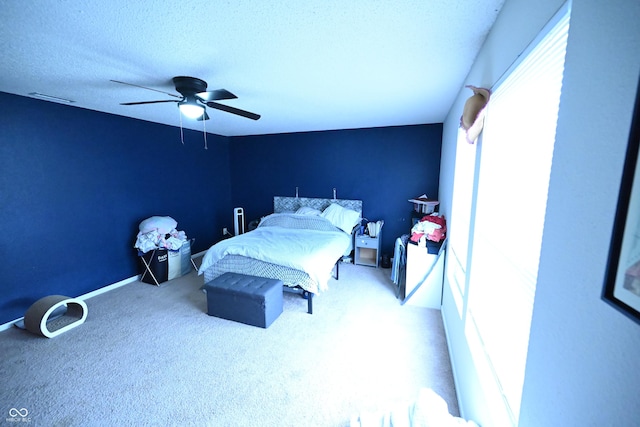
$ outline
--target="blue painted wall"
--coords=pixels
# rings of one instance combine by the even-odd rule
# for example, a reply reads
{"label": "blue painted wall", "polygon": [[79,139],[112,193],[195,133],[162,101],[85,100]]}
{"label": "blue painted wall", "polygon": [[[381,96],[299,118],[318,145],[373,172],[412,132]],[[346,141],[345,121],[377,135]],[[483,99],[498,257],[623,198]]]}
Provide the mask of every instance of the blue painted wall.
{"label": "blue painted wall", "polygon": [[301,197],[314,197],[331,198],[336,187],[338,198],[363,199],[363,215],[370,220],[384,219],[382,251],[392,254],[395,239],[401,235],[409,232],[412,206],[407,200],[425,193],[431,198],[437,198],[438,194],[442,125],[424,125],[316,132],[237,137],[232,138],[230,148],[233,204],[244,208],[247,222],[273,211],[273,195],[294,196],[297,186]]}
{"label": "blue painted wall", "polygon": [[202,133],[185,129],[185,145],[181,144],[177,128],[4,93],[0,93],[0,159],[0,221],[3,231],[0,241],[0,324],[22,317],[29,306],[44,295],[61,294],[76,297],[138,274],[139,262],[133,245],[140,221],[152,215],[169,215],[178,221],[178,228],[196,239],[193,252],[203,251],[222,238],[221,227],[233,227],[233,206],[244,206],[248,220],[271,213],[273,195],[295,195],[295,187],[299,186],[301,197],[331,197],[334,186],[339,198],[358,198],[364,200],[364,215],[370,219],[384,219],[383,252],[392,252],[394,239],[409,230],[411,205],[406,200],[425,192],[433,197],[437,196],[442,130],[442,125],[430,125],[238,137],[208,136],[208,150],[204,151]]}
{"label": "blue painted wall", "polygon": [[228,138],[208,134],[208,151],[203,150],[202,133],[185,130],[185,146],[181,144],[178,128],[7,94],[0,92],[0,159],[0,223],[3,231],[0,240],[0,324],[22,317],[29,306],[41,296],[60,294],[75,297],[138,274],[138,259],[133,248],[140,221],[152,215],[170,215],[179,222],[177,228],[196,238],[194,252],[205,250],[218,236],[215,231],[225,225],[226,215],[232,208],[229,184],[229,167]]}

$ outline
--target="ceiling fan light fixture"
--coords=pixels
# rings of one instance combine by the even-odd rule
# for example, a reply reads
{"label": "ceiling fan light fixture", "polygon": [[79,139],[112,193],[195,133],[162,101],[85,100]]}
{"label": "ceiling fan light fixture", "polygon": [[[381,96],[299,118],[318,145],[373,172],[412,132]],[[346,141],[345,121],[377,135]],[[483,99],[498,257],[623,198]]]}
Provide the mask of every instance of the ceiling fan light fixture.
{"label": "ceiling fan light fixture", "polygon": [[182,114],[183,114],[187,117],[193,119],[197,119],[204,115],[205,110],[204,106],[198,104],[196,100],[188,98],[178,103],[178,106]]}
{"label": "ceiling fan light fixture", "polygon": [[122,103],[119,105],[135,105],[165,103],[178,103],[180,118],[183,115],[188,118],[200,121],[210,120],[205,107],[207,107],[233,114],[253,120],[258,120],[261,116],[257,114],[227,105],[214,102],[220,100],[236,99],[237,96],[225,89],[218,89],[211,91],[206,90],[208,86],[205,81],[197,78],[184,76],[177,76],[172,79],[176,90],[181,95],[176,95],[171,93],[130,83],[123,82],[116,80],[112,80],[112,82],[141,88],[163,93],[180,99],[179,101],[168,99],[162,100],[131,102]]}

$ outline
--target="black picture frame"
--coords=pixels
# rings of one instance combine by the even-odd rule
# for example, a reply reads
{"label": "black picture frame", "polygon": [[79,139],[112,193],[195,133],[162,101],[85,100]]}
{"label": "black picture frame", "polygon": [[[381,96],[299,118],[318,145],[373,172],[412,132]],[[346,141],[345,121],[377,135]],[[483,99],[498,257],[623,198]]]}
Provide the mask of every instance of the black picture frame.
{"label": "black picture frame", "polygon": [[602,298],[640,325],[640,163],[638,159],[640,144],[640,83],[636,98],[627,149],[613,230]]}

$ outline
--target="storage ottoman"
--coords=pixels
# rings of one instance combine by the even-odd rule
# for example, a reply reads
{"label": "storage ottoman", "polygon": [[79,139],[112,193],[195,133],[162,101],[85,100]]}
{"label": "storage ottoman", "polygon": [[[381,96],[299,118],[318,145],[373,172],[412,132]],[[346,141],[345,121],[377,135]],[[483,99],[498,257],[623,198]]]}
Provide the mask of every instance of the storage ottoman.
{"label": "storage ottoman", "polygon": [[246,275],[235,273],[225,273],[203,285],[207,295],[207,309],[209,315],[264,328],[268,327],[283,312],[283,284],[281,280]]}

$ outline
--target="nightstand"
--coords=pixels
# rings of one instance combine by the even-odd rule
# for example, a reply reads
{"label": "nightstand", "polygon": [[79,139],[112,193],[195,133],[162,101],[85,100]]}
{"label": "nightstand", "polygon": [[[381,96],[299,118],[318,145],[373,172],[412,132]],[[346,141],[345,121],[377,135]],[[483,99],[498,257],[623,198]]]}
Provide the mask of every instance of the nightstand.
{"label": "nightstand", "polygon": [[380,254],[381,230],[375,238],[364,234],[356,234],[354,240],[354,264],[359,265],[372,266],[377,268],[379,265]]}

